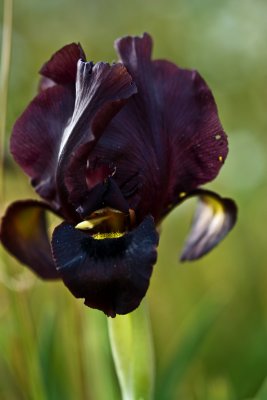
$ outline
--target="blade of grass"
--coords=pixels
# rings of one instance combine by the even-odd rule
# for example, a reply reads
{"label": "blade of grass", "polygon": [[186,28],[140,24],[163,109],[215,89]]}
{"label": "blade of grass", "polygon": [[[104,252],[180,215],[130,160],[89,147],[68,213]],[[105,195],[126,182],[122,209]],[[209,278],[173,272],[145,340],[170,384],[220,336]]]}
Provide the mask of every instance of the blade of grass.
{"label": "blade of grass", "polygon": [[189,322],[184,329],[184,333],[182,339],[177,348],[172,359],[166,369],[162,377],[157,380],[158,383],[156,393],[156,400],[167,400],[171,398],[181,383],[185,374],[195,358],[209,331],[225,306],[224,304],[210,304],[210,302],[205,299],[196,308]]}

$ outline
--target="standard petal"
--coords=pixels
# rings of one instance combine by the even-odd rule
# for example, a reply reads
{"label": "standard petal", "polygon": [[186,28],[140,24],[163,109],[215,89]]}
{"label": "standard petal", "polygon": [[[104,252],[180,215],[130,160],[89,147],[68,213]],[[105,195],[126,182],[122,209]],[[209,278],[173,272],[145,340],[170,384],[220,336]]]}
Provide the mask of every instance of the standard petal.
{"label": "standard petal", "polygon": [[167,129],[169,140],[169,167],[171,171],[168,188],[168,200],[174,201],[177,196],[182,192],[190,191],[201,185],[214,179],[217,175],[227,156],[228,150],[227,137],[224,132],[218,117],[217,107],[212,94],[210,90],[205,82],[198,72],[180,69],[170,62],[164,61],[156,61],[153,63],[154,71],[154,75],[164,111],[164,123]]}
{"label": "standard petal", "polygon": [[181,256],[181,261],[194,260],[200,258],[214,248],[228,233],[235,225],[237,218],[237,206],[233,200],[226,198],[222,198],[215,193],[205,190],[196,190],[187,197],[198,196],[199,198],[197,208],[193,219],[192,226]]}
{"label": "standard petal", "polygon": [[126,314],[138,307],[148,288],[153,266],[156,261],[157,255],[156,249],[158,242],[158,237],[152,217],[146,217],[144,221],[134,230],[119,238],[113,239],[96,239],[66,223],[61,224],[55,229],[52,240],[53,255],[59,272],[65,284],[76,298],[85,298],[85,304],[90,307],[100,309],[108,315],[113,317],[117,314]]}
{"label": "standard petal", "polygon": [[[211,92],[207,85],[197,72],[182,69],[167,61],[151,61],[152,40],[146,33],[142,38],[132,37],[122,38],[115,43],[121,60],[135,81],[139,92],[131,98],[120,112],[114,117],[92,152],[92,156],[98,157],[112,161],[116,167],[116,177],[117,182],[120,188],[127,179],[138,176],[139,184],[137,188],[134,181],[128,183],[128,187],[135,187],[129,200],[138,209],[137,216],[140,221],[150,211],[157,222],[168,212],[170,204],[175,204],[180,193],[194,190],[200,185],[213,179],[219,171],[227,155],[227,140],[219,120],[216,105]],[[139,194],[140,204],[135,204]]]}
{"label": "standard petal", "polygon": [[82,143],[91,142],[97,139],[111,119],[121,108],[129,97],[136,93],[136,87],[126,69],[122,64],[117,64],[111,65],[101,62],[94,65],[92,63],[79,60],[77,67],[76,90],[75,106],[71,120],[66,129],[62,140],[60,153],[64,155],[70,153]]}
{"label": "standard petal", "polygon": [[[86,57],[80,44],[72,43],[65,46],[55,53],[48,62],[45,63],[39,71],[41,75],[49,79],[58,84],[65,85],[72,85],[75,87],[76,76],[77,70],[77,63],[79,59],[85,61]],[[45,86],[41,85],[40,89],[45,89]],[[42,81],[47,82],[48,81]]]}
{"label": "standard petal", "polygon": [[11,151],[16,161],[24,171],[32,180],[32,184],[36,191],[45,199],[57,206],[58,204],[55,177],[58,161],[58,155],[61,141],[64,130],[72,114],[74,105],[74,97],[69,90],[62,86],[56,85],[40,93],[30,104],[21,116],[15,123],[11,139]]}
{"label": "standard petal", "polygon": [[[103,63],[98,63],[94,66],[90,63],[84,63],[79,60],[76,84],[76,97],[74,111],[71,119],[67,127],[64,132],[63,138],[60,146],[59,165],[57,176],[58,185],[62,200],[68,196],[68,192],[66,188],[65,175],[71,180],[72,171],[76,176],[76,172],[72,170],[73,161],[73,155],[80,158],[80,147],[88,144],[88,155],[103,132],[104,129],[111,119],[121,108],[125,103],[136,91],[136,87],[126,69],[122,64],[117,64],[111,65]],[[87,153],[84,159],[84,168],[87,163]],[[82,175],[78,178],[85,181],[85,175]]]}
{"label": "standard petal", "polygon": [[7,250],[21,262],[29,267],[38,275],[44,279],[60,279],[52,258],[50,244],[47,232],[46,218],[45,215],[46,211],[52,211],[49,207],[43,203],[32,200],[25,200],[12,203],[7,210],[5,215],[2,220],[0,235],[1,242]]}

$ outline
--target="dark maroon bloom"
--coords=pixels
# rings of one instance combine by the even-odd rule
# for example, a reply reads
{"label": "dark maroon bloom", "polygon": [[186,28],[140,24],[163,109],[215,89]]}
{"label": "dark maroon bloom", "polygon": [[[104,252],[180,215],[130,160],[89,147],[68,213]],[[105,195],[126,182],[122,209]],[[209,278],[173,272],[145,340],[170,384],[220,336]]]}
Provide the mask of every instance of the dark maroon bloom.
{"label": "dark maroon bloom", "polygon": [[[115,46],[121,60],[115,64],[85,62],[85,54],[79,44],[71,44],[58,51],[41,69],[39,93],[16,122],[11,139],[11,151],[16,161],[30,178],[33,186],[44,202],[29,200],[15,202],[8,209],[2,221],[1,241],[10,252],[44,279],[61,278],[74,296],[85,298],[85,305],[103,310],[107,315],[126,314],[137,307],[147,291],[152,270],[157,258],[158,233],[155,228],[175,206],[192,196],[199,196],[199,204],[181,260],[192,260],[200,257],[209,251],[228,233],[235,223],[237,210],[233,201],[206,190],[200,190],[199,186],[215,178],[227,156],[227,139],[219,120],[216,105],[211,92],[206,83],[196,71],[184,70],[165,60],[151,61],[152,41],[147,33],[141,37],[127,37],[118,40]],[[52,211],[64,220],[54,231],[50,246],[45,215],[47,211]]]}

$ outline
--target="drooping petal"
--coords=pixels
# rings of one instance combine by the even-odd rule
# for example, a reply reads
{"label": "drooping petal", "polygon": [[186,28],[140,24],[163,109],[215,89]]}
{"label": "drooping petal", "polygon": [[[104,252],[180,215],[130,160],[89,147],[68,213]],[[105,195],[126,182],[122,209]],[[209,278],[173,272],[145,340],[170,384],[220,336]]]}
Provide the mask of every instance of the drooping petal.
{"label": "drooping petal", "polygon": [[58,202],[55,181],[55,177],[58,161],[58,154],[61,141],[64,130],[72,114],[74,105],[74,98],[70,91],[62,86],[56,85],[40,93],[30,104],[21,116],[15,123],[11,139],[11,151],[16,161],[24,171],[32,180],[32,184],[36,191],[45,199],[57,206]]}
{"label": "drooping petal", "polygon": [[157,257],[156,248],[158,241],[158,237],[152,217],[146,217],[144,221],[135,229],[121,237],[112,239],[95,239],[86,233],[76,229],[71,225],[64,223],[60,225],[55,229],[52,240],[53,255],[59,272],[65,284],[76,298],[85,298],[85,304],[93,308],[97,308],[103,311],[109,316],[113,317],[117,314],[125,314],[134,310],[139,304],[147,291],[152,270]]}
{"label": "drooping petal", "polygon": [[129,176],[138,176],[139,186],[137,190],[141,203],[137,205],[139,220],[150,211],[157,222],[167,211],[169,205],[176,202],[180,192],[190,191],[211,180],[217,175],[227,155],[227,140],[219,120],[216,105],[211,92],[207,85],[196,71],[184,70],[167,61],[151,61],[152,39],[146,34],[142,37],[126,37],[117,41],[116,46],[119,56],[136,83],[139,92],[130,99],[122,110],[114,117],[91,154],[106,160],[109,156],[116,167],[115,177],[120,187]]}
{"label": "drooping petal", "polygon": [[7,210],[5,215],[2,220],[0,235],[1,242],[7,250],[21,262],[29,267],[38,275],[44,279],[58,279],[59,276],[52,258],[50,244],[47,231],[47,227],[45,213],[52,210],[46,204],[32,200],[25,200],[12,203]]}
{"label": "drooping petal", "polygon": [[226,198],[222,198],[214,192],[198,189],[187,197],[198,196],[198,203],[193,220],[191,229],[184,247],[181,257],[181,261],[194,260],[200,258],[214,248],[229,232],[235,225],[237,217],[237,206],[233,200]]}
{"label": "drooping petal", "polygon": [[[49,61],[44,64],[40,70],[40,74],[58,84],[65,85],[71,84],[74,88],[75,85],[77,69],[77,63],[79,59],[85,61],[86,59],[84,52],[80,44],[72,43],[65,46],[58,51],[51,57]],[[45,89],[45,86],[41,85],[41,89]],[[47,82],[48,81],[42,81]]]}

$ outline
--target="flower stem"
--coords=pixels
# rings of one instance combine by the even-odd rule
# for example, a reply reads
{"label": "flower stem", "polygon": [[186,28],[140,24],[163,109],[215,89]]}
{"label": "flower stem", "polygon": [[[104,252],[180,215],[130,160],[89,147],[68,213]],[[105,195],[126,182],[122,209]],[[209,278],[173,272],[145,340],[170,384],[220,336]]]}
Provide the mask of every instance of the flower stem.
{"label": "flower stem", "polygon": [[13,0],[4,0],[3,7],[3,20],[2,43],[1,59],[0,80],[0,144],[0,204],[3,204],[4,196],[4,157],[5,139],[6,121],[7,109],[8,87],[10,67],[11,46],[12,40]]}
{"label": "flower stem", "polygon": [[125,316],[118,316],[114,319],[108,319],[109,336],[113,358],[121,390],[123,400],[147,400],[152,399],[154,379],[154,360],[152,338],[148,310],[144,300],[137,310]]}

